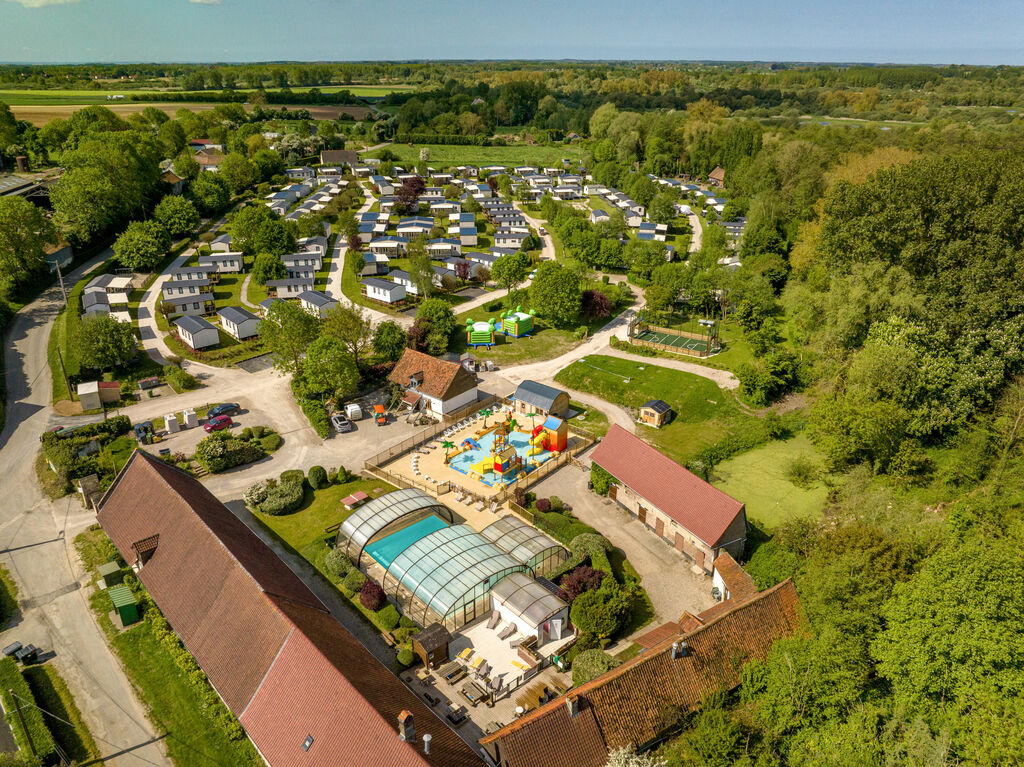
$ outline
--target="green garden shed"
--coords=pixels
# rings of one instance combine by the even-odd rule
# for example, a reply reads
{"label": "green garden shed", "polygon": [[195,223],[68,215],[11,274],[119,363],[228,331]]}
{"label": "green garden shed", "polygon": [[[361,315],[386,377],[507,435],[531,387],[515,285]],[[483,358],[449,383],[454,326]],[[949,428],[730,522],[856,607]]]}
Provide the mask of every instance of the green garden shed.
{"label": "green garden shed", "polygon": [[118,585],[123,582],[123,573],[119,565],[115,561],[111,561],[99,566],[97,570],[99,574],[102,578],[106,587],[110,587]]}
{"label": "green garden shed", "polygon": [[107,589],[113,605],[114,610],[118,613],[121,621],[122,627],[126,627],[138,621],[139,615],[136,598],[127,585],[116,585]]}

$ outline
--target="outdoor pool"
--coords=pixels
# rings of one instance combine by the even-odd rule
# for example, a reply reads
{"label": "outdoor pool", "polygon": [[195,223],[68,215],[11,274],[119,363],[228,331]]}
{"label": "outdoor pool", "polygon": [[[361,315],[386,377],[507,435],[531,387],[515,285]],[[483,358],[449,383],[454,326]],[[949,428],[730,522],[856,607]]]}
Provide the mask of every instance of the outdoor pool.
{"label": "outdoor pool", "polygon": [[[467,474],[472,470],[472,466],[490,455],[496,432],[492,431],[475,441],[480,445],[481,449],[470,449],[452,458],[449,463],[450,467]],[[542,451],[535,455],[527,457],[527,453],[532,447],[529,443],[529,435],[520,431],[513,431],[508,438],[508,442],[515,448],[516,452],[522,459],[528,471],[535,466],[547,460],[552,454],[548,451]],[[504,480],[498,479],[494,472],[490,471],[482,475],[482,481],[486,484],[491,485],[514,480]]]}
{"label": "outdoor pool", "polygon": [[435,515],[431,515],[392,534],[366,545],[364,551],[368,554],[386,570],[395,558],[417,541],[440,529],[448,526],[446,522]]}

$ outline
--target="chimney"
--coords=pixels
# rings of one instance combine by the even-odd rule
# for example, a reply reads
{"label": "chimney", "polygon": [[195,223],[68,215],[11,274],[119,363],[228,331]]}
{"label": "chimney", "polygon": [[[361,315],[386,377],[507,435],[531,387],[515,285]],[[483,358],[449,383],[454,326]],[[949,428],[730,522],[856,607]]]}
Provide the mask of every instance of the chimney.
{"label": "chimney", "polygon": [[671,651],[671,658],[674,660],[687,656],[687,644],[685,640],[678,640],[672,644]]}
{"label": "chimney", "polygon": [[410,742],[415,741],[415,734],[413,718],[413,714],[407,710],[403,710],[398,717],[398,731],[399,739],[403,741]]}
{"label": "chimney", "polygon": [[566,704],[570,718],[575,718],[579,713],[579,702],[577,696],[566,696]]}
{"label": "chimney", "polygon": [[422,737],[423,742],[424,754],[429,755],[432,736],[428,733]]}

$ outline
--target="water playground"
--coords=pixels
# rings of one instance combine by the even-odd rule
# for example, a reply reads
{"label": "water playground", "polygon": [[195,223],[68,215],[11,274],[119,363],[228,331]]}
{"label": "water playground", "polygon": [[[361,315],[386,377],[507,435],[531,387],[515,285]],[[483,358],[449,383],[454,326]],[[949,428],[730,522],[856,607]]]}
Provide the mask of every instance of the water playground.
{"label": "water playground", "polygon": [[489,486],[511,483],[521,476],[560,454],[568,446],[568,426],[561,418],[549,417],[542,423],[530,428],[521,427],[509,411],[505,419],[490,425],[486,425],[469,436],[462,437],[456,444],[455,450],[448,453],[446,460],[447,466]]}

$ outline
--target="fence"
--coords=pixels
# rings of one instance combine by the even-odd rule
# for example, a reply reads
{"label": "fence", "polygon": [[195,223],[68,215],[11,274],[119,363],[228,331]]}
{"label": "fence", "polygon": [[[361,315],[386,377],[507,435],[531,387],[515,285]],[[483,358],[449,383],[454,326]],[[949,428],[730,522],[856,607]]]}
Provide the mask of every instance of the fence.
{"label": "fence", "polygon": [[695,350],[642,340],[633,337],[629,339],[632,345],[651,348],[656,350],[665,351],[670,353],[701,358],[706,357],[707,353],[705,351]]}

